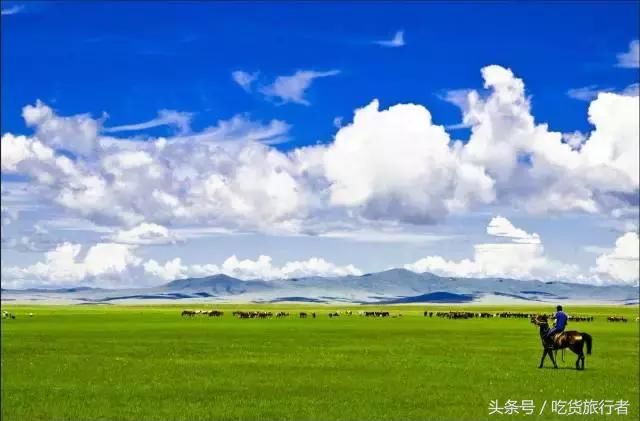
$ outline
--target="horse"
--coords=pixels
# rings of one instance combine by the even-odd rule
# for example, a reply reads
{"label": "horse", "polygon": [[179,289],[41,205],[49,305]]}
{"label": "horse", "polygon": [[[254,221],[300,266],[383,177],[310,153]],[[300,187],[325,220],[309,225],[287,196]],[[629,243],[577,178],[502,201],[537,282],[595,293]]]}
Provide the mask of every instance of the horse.
{"label": "horse", "polygon": [[542,368],[547,354],[548,354],[555,368],[558,369],[553,352],[559,349],[568,348],[579,356],[575,364],[577,370],[584,370],[584,364],[585,358],[583,350],[584,345],[586,344],[587,354],[591,356],[592,348],[592,336],[584,332],[572,331],[566,331],[555,335],[552,339],[552,343],[549,345],[545,339],[546,334],[550,330],[547,315],[531,316],[531,322],[539,327],[539,331],[544,351],[538,368]]}

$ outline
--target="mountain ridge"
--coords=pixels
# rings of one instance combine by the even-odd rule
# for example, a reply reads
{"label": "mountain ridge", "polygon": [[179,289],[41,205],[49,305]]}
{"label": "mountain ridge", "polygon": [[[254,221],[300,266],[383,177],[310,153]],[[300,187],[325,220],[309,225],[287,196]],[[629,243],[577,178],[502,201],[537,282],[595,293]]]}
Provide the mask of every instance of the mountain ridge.
{"label": "mountain ridge", "polygon": [[97,302],[122,302],[134,300],[198,300],[228,302],[340,302],[382,304],[433,302],[445,303],[478,302],[513,300],[522,302],[573,301],[599,301],[611,303],[638,303],[638,286],[620,285],[599,286],[564,282],[491,277],[479,278],[443,277],[430,273],[416,273],[399,267],[380,272],[334,277],[313,276],[270,280],[257,279],[243,280],[224,274],[176,279],[163,284],[149,287],[118,289],[109,289],[80,286],[54,289],[34,288],[22,290],[2,288],[2,301],[35,301],[60,300],[85,303]]}

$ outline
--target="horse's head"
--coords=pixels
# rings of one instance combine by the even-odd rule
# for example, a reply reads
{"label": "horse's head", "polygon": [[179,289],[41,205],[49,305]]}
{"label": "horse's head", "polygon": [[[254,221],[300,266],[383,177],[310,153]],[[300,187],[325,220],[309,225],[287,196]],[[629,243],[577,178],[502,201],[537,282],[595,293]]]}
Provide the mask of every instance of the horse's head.
{"label": "horse's head", "polygon": [[534,325],[541,326],[548,325],[548,319],[546,315],[542,314],[542,315],[531,316],[531,323],[536,324]]}

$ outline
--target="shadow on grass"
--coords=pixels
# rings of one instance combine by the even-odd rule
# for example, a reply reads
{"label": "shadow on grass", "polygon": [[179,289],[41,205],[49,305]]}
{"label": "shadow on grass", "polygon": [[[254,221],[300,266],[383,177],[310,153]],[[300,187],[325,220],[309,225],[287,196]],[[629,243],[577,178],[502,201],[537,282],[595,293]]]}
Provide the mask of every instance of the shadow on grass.
{"label": "shadow on grass", "polygon": [[552,366],[547,367],[547,366],[540,368],[546,370],[569,370],[581,372],[584,371],[597,371],[596,369],[585,367],[585,369],[583,370],[576,370],[576,368],[574,367],[558,367],[557,369]]}

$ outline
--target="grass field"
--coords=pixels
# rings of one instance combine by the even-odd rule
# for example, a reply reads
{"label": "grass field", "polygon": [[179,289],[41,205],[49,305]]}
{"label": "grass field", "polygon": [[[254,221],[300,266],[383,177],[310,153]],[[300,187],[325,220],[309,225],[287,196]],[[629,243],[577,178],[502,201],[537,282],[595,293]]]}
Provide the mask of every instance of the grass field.
{"label": "grass field", "polygon": [[[217,306],[227,312],[221,319],[202,317],[190,319],[180,317],[181,306],[2,306],[18,315],[15,320],[2,320],[2,419],[6,421],[51,420],[400,420],[561,419],[600,420],[602,416],[558,416],[548,409],[541,415],[489,415],[490,400],[534,400],[537,413],[544,400],[563,399],[627,400],[630,404],[628,416],[609,415],[606,419],[637,419],[639,402],[639,346],[638,307],[568,307],[569,314],[595,314],[596,322],[571,322],[569,329],[589,332],[594,338],[593,356],[587,356],[585,372],[574,370],[575,355],[567,353],[564,364],[558,355],[560,369],[537,369],[541,351],[537,328],[524,319],[494,319],[448,320],[421,317],[424,310],[435,306],[384,307],[391,312],[404,314],[402,318],[374,319],[355,316],[331,319],[327,316],[330,306]],[[233,308],[319,311],[318,319],[234,319],[230,314]],[[549,311],[553,308],[456,306],[455,310]],[[603,315],[627,315],[629,323],[608,323]]]}

